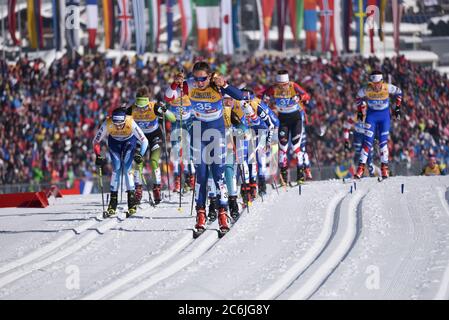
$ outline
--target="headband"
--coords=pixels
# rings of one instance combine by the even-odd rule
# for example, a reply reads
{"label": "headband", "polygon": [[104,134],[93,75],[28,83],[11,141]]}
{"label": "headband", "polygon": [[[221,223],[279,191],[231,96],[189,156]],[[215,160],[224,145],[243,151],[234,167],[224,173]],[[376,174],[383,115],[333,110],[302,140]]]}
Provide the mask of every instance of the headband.
{"label": "headband", "polygon": [[375,83],[380,82],[384,79],[383,78],[382,74],[374,74],[376,75],[372,75],[369,77],[370,81]]}
{"label": "headband", "polygon": [[275,80],[276,78],[276,82],[281,83],[285,83],[289,82],[289,75],[287,74],[277,74]]}

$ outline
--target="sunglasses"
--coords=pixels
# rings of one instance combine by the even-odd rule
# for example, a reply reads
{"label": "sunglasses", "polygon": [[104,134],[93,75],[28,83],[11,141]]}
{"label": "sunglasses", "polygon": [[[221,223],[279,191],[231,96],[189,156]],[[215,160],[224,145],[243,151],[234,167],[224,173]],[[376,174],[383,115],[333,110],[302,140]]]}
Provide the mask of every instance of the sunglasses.
{"label": "sunglasses", "polygon": [[194,77],[194,80],[197,82],[203,82],[207,80],[208,78],[208,76],[203,76],[205,77]]}

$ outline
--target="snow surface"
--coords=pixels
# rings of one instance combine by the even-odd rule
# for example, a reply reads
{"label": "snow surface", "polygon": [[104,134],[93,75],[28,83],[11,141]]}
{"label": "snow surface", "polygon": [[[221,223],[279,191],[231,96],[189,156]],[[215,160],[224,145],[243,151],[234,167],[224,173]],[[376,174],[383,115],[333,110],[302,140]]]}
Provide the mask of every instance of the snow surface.
{"label": "snow surface", "polygon": [[[218,239],[216,222],[198,239],[191,239],[196,217],[190,215],[190,194],[183,196],[183,211],[177,211],[177,197],[172,195],[172,201],[164,201],[155,209],[144,203],[136,216],[126,219],[120,214],[118,218],[101,219],[101,195],[67,196],[61,199],[52,199],[49,207],[41,209],[0,208],[0,299],[275,299],[449,299],[449,177],[393,177],[380,183],[373,178],[366,178],[355,183],[333,180],[306,183],[299,192],[298,187],[270,191],[264,199],[257,199],[223,238]],[[401,184],[406,187],[401,194]]]}

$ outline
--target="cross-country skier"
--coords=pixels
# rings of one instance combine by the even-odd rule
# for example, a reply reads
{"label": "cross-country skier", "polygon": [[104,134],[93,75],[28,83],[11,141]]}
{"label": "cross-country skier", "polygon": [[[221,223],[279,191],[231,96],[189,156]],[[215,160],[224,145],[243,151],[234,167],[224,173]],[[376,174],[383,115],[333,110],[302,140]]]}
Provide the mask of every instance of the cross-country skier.
{"label": "cross-country skier", "polygon": [[390,95],[395,96],[395,107],[394,114],[396,119],[400,118],[401,112],[400,108],[402,100],[402,90],[392,84],[384,83],[382,72],[378,71],[373,71],[369,77],[369,82],[367,86],[360,89],[357,94],[356,102],[358,110],[358,119],[363,119],[363,102],[366,101],[367,107],[365,123],[365,136],[357,170],[354,178],[360,179],[363,175],[368,157],[372,149],[375,136],[377,130],[381,160],[381,175],[383,179],[388,178],[389,174],[388,169],[389,153],[388,146],[388,142],[390,127]]}
{"label": "cross-country skier", "polygon": [[[172,126],[171,136],[172,150],[174,157],[173,163],[174,169],[174,176],[175,178],[173,192],[181,192],[181,188],[182,174],[184,174],[184,180],[186,185],[193,191],[194,185],[194,168],[191,156],[190,139],[192,127],[192,106],[188,95],[183,92],[182,102],[181,99],[181,92],[180,88],[177,88],[178,93],[178,97],[170,102],[170,109],[176,117],[176,121]],[[181,159],[179,159],[181,136],[182,133],[183,148],[183,157],[182,166],[183,172],[180,172],[180,163]],[[182,109],[182,129],[181,126],[181,107]]]}
{"label": "cross-country skier", "polygon": [[[218,218],[220,231],[226,233],[229,229],[227,211],[228,200],[227,197],[227,188],[224,180],[225,132],[222,98],[223,94],[227,94],[236,99],[242,99],[242,94],[240,90],[226,83],[225,79],[221,76],[213,73],[209,65],[205,62],[198,62],[192,67],[193,78],[184,82],[184,75],[180,73],[177,74],[174,81],[165,93],[166,100],[170,102],[174,99],[178,98],[178,89],[181,85],[184,93],[188,95],[192,105],[194,120],[198,120],[196,124],[194,122],[193,137],[193,147],[196,149],[193,156],[195,161],[196,191],[196,203],[197,219],[195,227],[197,231],[201,232],[205,230],[206,216],[205,209],[205,205],[207,194],[207,188],[208,169],[210,167],[216,188],[220,195],[220,205]],[[195,136],[195,125],[200,127],[200,136]],[[205,152],[209,150],[209,154]]]}
{"label": "cross-country skier", "polygon": [[311,168],[309,156],[307,152],[307,135],[306,126],[308,123],[307,119],[307,115],[304,109],[302,110],[301,111],[301,115],[303,130],[301,140],[301,152],[300,157],[298,160],[298,164],[299,166],[303,165],[303,174],[302,176],[300,175],[299,179],[303,181],[306,180],[312,180]]}
{"label": "cross-country skier", "polygon": [[[169,111],[167,109],[164,102],[160,102],[150,101],[149,92],[148,88],[145,85],[137,89],[135,103],[127,109],[127,114],[132,116],[132,117],[144,133],[149,142],[149,151],[150,165],[152,170],[153,188],[153,199],[156,205],[161,202],[161,173],[159,165],[163,138],[162,137],[162,131],[159,125],[158,117],[162,117],[164,113],[166,117],[170,122],[174,122],[176,120],[174,115]],[[134,176],[136,183],[136,199],[139,204],[142,197],[142,184],[139,170],[134,170]],[[143,165],[144,158],[136,157],[135,162],[136,160],[137,165]]]}
{"label": "cross-country skier", "polygon": [[[310,99],[309,94],[297,83],[290,81],[287,69],[278,71],[275,79],[276,83],[264,92],[264,101],[269,100],[277,111],[280,124],[278,136],[279,136],[279,163],[282,183],[286,185],[288,178],[288,169],[287,156],[289,137],[291,138],[292,148],[298,159],[301,154],[301,139],[303,131],[303,124],[301,116],[301,111]],[[303,173],[303,168],[298,163],[297,172],[299,178]]]}
{"label": "cross-country skier", "polygon": [[[96,165],[102,167],[106,162],[105,157],[101,156],[101,141],[108,136],[108,146],[113,169],[111,177],[110,187],[111,193],[109,206],[105,215],[110,216],[115,215],[118,202],[118,189],[120,182],[122,169],[125,178],[128,201],[128,215],[133,215],[136,211],[137,204],[135,200],[135,188],[133,174],[131,169],[132,167],[133,158],[137,161],[141,161],[148,147],[148,140],[140,128],[131,116],[126,116],[126,109],[122,107],[114,110],[111,116],[104,121],[97,133],[93,141],[93,146],[96,157]],[[140,153],[135,154],[137,140],[141,144]]]}
{"label": "cross-country skier", "polygon": [[[350,133],[353,132],[353,138],[352,145],[354,149],[354,164],[357,164],[360,158],[365,135],[365,122],[366,110],[367,109],[363,108],[363,119],[358,120],[356,116],[348,118],[344,123],[343,127],[344,147],[345,151],[350,151]],[[368,170],[371,177],[375,176],[375,168],[373,162],[373,149],[372,149],[368,156],[367,162],[368,166]]]}

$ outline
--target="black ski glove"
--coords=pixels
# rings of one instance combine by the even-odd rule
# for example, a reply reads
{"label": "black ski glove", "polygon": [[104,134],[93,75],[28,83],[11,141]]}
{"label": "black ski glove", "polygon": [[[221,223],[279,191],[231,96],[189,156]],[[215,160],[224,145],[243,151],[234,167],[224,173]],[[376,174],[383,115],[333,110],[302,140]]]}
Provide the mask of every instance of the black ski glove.
{"label": "black ski glove", "polygon": [[161,101],[159,101],[158,104],[158,112],[163,113],[165,113],[167,111],[167,107],[165,103]]}
{"label": "black ski glove", "polygon": [[401,113],[400,106],[396,106],[394,112],[395,118],[399,120],[401,117]]}
{"label": "black ski glove", "polygon": [[345,141],[344,143],[344,147],[345,151],[350,151],[350,146],[349,141]]}
{"label": "black ski glove", "polygon": [[106,163],[106,159],[100,155],[98,155],[96,156],[95,165],[99,167],[103,167]]}
{"label": "black ski glove", "polygon": [[134,156],[134,160],[137,164],[141,165],[139,164],[143,163],[143,159],[144,160],[142,155],[140,153],[136,153]]}

